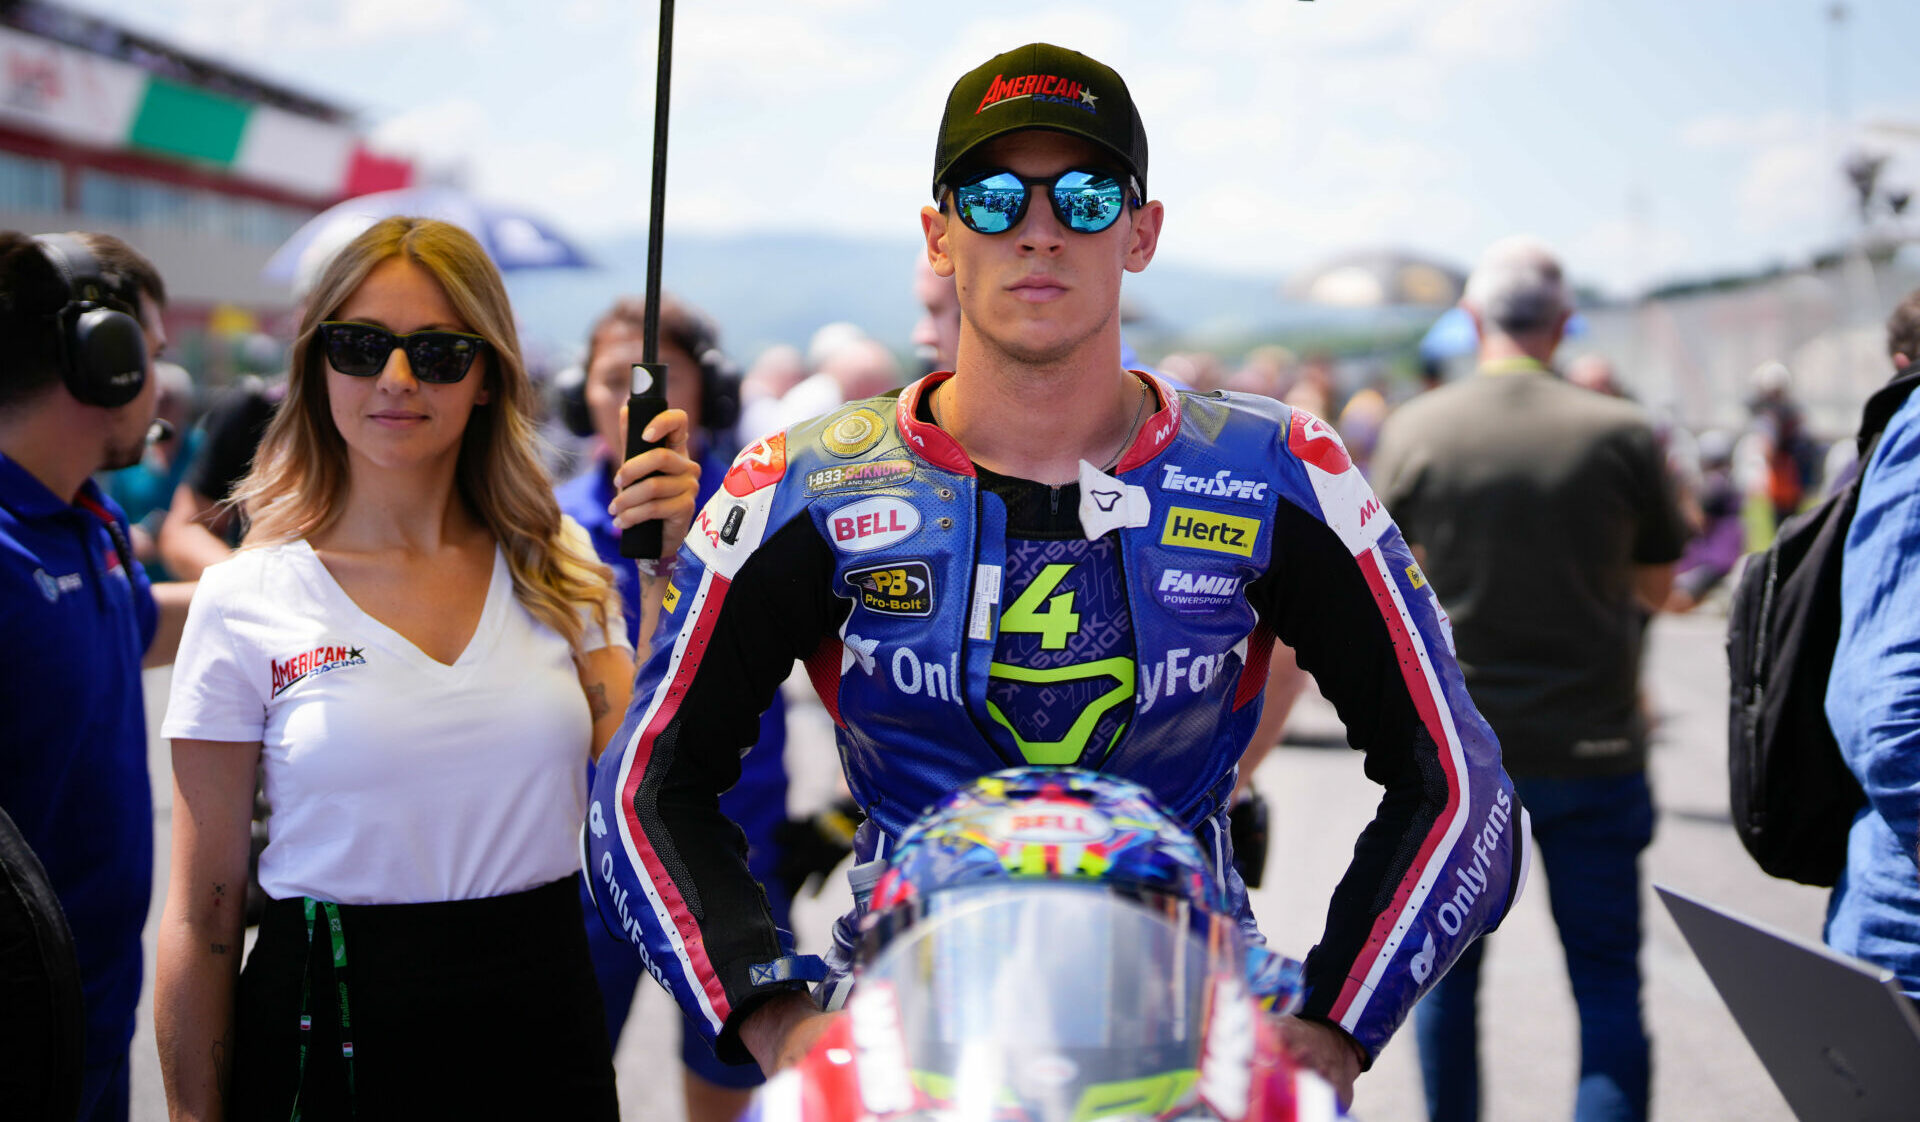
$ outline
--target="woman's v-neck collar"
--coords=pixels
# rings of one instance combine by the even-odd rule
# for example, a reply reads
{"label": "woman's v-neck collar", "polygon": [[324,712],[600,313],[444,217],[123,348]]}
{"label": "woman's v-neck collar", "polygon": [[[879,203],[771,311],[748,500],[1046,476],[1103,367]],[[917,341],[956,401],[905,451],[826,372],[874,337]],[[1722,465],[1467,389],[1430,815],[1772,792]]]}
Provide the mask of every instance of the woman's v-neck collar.
{"label": "woman's v-neck collar", "polygon": [[496,542],[486,598],[480,619],[459,656],[451,663],[442,662],[428,654],[409,639],[364,609],[347,593],[307,540],[298,538],[293,544],[314,569],[313,578],[321,593],[350,617],[358,620],[387,640],[390,648],[436,674],[463,673],[486,657],[497,639],[508,605],[504,601],[511,593],[512,581],[503,549]]}

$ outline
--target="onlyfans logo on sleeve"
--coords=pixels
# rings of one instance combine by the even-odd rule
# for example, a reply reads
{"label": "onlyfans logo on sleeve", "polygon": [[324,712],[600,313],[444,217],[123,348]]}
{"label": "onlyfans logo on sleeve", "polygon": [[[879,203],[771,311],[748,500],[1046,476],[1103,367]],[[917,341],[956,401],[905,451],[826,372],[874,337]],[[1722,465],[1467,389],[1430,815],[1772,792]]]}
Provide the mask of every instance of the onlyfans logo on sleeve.
{"label": "onlyfans logo on sleeve", "polygon": [[1458,882],[1452,894],[1441,903],[1437,911],[1437,918],[1442,928],[1450,935],[1458,934],[1465,925],[1475,903],[1486,889],[1493,863],[1497,856],[1501,839],[1510,821],[1512,805],[1510,795],[1504,790],[1499,790],[1493,805],[1489,808],[1481,830],[1471,837],[1472,862],[1453,868],[1454,875]]}

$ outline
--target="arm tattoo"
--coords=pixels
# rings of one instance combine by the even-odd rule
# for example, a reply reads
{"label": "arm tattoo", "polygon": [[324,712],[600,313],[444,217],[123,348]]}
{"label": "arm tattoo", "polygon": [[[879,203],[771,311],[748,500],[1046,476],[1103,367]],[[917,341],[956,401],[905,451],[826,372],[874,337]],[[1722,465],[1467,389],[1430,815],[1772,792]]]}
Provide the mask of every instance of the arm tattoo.
{"label": "arm tattoo", "polygon": [[210,943],[211,954],[220,955],[225,955],[228,951],[230,945],[223,943]]}
{"label": "arm tattoo", "polygon": [[589,704],[591,717],[596,722],[611,712],[611,707],[606,694],[606,686],[600,682],[586,688],[586,694]]}

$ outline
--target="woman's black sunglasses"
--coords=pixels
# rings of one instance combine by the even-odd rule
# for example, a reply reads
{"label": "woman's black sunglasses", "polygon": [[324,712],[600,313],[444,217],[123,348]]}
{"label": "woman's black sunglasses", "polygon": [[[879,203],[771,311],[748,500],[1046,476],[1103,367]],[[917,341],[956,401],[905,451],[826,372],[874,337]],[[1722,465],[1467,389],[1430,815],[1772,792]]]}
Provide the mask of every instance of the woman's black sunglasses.
{"label": "woman's black sunglasses", "polygon": [[413,377],[422,383],[449,384],[463,380],[476,357],[489,345],[480,335],[446,330],[423,330],[399,335],[376,325],[343,321],[326,321],[318,324],[317,334],[330,364],[342,374],[357,377],[375,377],[384,369],[394,348],[403,348]]}
{"label": "woman's black sunglasses", "polygon": [[1001,234],[1019,224],[1026,214],[1032,187],[1045,187],[1053,211],[1062,224],[1081,233],[1097,233],[1110,227],[1119,218],[1130,196],[1137,196],[1137,189],[1114,172],[1101,169],[1081,168],[1066,170],[1053,177],[1029,178],[1005,169],[992,169],[974,174],[954,189],[956,209],[963,223],[980,234]]}

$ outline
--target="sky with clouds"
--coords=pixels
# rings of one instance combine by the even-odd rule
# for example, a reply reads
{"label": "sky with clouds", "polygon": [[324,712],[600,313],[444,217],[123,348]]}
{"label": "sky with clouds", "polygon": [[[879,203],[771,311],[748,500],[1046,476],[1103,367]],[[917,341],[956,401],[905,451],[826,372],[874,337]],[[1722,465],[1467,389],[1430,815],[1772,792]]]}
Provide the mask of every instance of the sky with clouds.
{"label": "sky with clouds", "polygon": [[[1920,90],[1909,61],[1920,44],[1920,5],[1908,0],[1850,0],[1836,32],[1829,0],[1228,0],[930,4],[903,0],[694,0],[676,5],[667,230],[814,230],[911,239],[927,191],[934,131],[951,81],[995,52],[1041,38],[1107,61],[1126,78],[1151,140],[1151,192],[1169,207],[1161,254],[1183,262],[1274,276],[1353,248],[1407,247],[1466,264],[1495,237],[1524,230],[1560,247],[1578,277],[1620,293],[1666,278],[1797,262],[1851,228],[1840,155],[1861,145],[1889,155],[1888,181],[1920,187]],[[482,193],[534,207],[585,239],[646,228],[658,7],[638,0],[167,0],[68,0],[182,45],[359,110],[378,142]]]}

